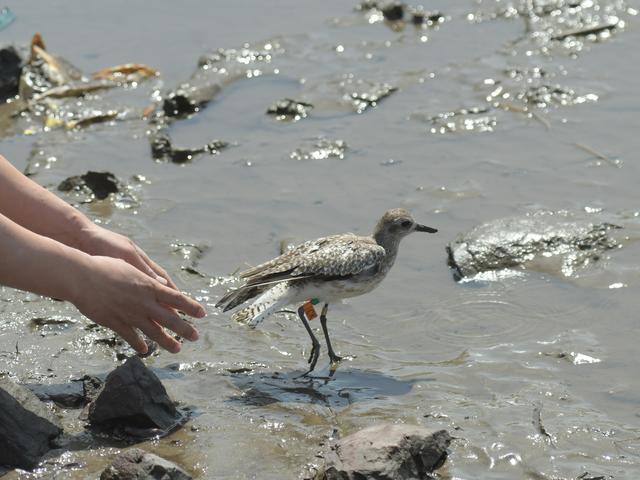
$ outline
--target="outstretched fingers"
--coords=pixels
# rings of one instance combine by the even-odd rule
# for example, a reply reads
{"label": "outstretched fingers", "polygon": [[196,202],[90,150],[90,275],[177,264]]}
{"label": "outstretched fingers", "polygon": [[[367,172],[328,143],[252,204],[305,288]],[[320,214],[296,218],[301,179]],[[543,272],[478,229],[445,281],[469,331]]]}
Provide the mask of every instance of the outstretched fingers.
{"label": "outstretched fingers", "polygon": [[183,312],[191,317],[200,318],[204,317],[206,313],[203,307],[197,302],[178,291],[166,286],[158,285],[156,289],[156,299],[158,302],[167,306]]}
{"label": "outstretched fingers", "polygon": [[196,341],[198,338],[198,332],[190,323],[183,319],[173,310],[162,306],[157,306],[154,310],[152,317],[158,324],[171,330],[180,336],[191,341]]}
{"label": "outstretched fingers", "polygon": [[148,346],[142,336],[137,329],[127,324],[119,323],[111,328],[117,333],[136,351],[141,354],[146,354],[148,351]]}
{"label": "outstretched fingers", "polygon": [[151,339],[158,343],[158,345],[171,353],[178,353],[181,349],[181,345],[176,339],[169,335],[159,322],[154,319],[149,319],[142,328],[145,334]]}
{"label": "outstretched fingers", "polygon": [[167,285],[177,291],[177,287],[172,280],[166,271],[156,263],[140,248],[136,246],[136,250],[139,256],[145,264],[146,268],[150,269],[153,274],[149,275],[156,278],[158,277],[166,281],[160,283],[166,283]]}

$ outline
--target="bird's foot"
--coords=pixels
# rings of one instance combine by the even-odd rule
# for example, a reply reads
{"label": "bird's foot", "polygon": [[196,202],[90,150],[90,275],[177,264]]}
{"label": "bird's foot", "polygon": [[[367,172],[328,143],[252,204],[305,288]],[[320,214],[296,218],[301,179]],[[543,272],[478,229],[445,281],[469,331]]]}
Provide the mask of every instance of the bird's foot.
{"label": "bird's foot", "polygon": [[329,375],[330,379],[334,375],[343,359],[343,357],[337,355],[332,351],[330,352],[329,353],[330,362],[329,371]]}
{"label": "bird's foot", "polygon": [[333,352],[329,352],[329,356],[331,363],[332,364],[336,364],[342,361],[343,359],[343,357],[337,355]]}
{"label": "bird's foot", "polygon": [[320,346],[319,342],[314,342],[312,346],[311,352],[309,357],[308,362],[310,365],[310,369],[301,376],[306,376],[314,370],[318,361],[320,352]]}

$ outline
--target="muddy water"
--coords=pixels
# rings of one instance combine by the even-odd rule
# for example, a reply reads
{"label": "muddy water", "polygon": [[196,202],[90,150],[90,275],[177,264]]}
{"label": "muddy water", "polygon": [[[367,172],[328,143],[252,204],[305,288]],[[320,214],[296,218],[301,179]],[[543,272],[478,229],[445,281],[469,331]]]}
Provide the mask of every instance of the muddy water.
{"label": "muddy water", "polygon": [[[34,171],[33,179],[53,189],[64,178],[91,170],[108,170],[130,184],[132,199],[78,205],[92,218],[133,238],[172,273],[180,287],[208,305],[209,316],[199,324],[202,339],[174,356],[163,353],[148,360],[176,400],[195,407],[196,415],[186,429],[142,446],[180,463],[199,478],[300,478],[308,475],[331,439],[381,420],[447,428],[457,437],[440,478],[539,479],[630,478],[640,475],[640,381],[637,373],[639,246],[632,241],[570,279],[534,272],[456,285],[446,265],[444,246],[459,233],[487,220],[542,210],[614,215],[632,222],[639,216],[637,147],[639,32],[634,2],[597,2],[603,12],[610,7],[626,24],[608,37],[550,46],[537,36],[526,37],[526,21],[513,17],[508,2],[479,1],[431,2],[426,8],[446,15],[437,28],[391,28],[348,2],[236,2],[222,6],[206,2],[146,4],[120,1],[81,7],[71,2],[8,2],[19,20],[0,34],[0,41],[26,42],[35,31],[41,31],[49,49],[66,57],[86,72],[126,61],[146,62],[162,71],[161,79],[105,98],[126,105],[146,105],[154,88],[169,88],[188,78],[201,54],[219,48],[272,48],[272,61],[255,66],[259,76],[232,83],[202,113],[171,126],[171,136],[180,145],[201,145],[217,137],[233,144],[219,156],[203,156],[184,166],[152,162],[142,120],[93,126],[81,131],[5,136],[0,148],[18,167]],[[368,233],[385,208],[408,207],[419,221],[439,228],[439,235],[407,237],[392,273],[374,294],[331,307],[329,320],[337,351],[351,356],[331,379],[296,380],[305,367],[310,343],[298,321],[283,315],[250,332],[213,308],[237,268],[275,255],[283,238],[306,239],[342,231]],[[0,356],[2,368],[23,381],[62,382],[85,373],[109,372],[118,362],[112,347],[96,341],[109,335],[93,328],[68,305],[3,288],[1,296]],[[7,478],[95,478],[121,446],[100,443],[84,434],[76,411],[59,411],[71,436],[68,446],[46,461],[39,474],[10,473]],[[399,91],[357,115],[342,96],[376,83],[394,85]],[[315,104],[308,118],[286,123],[264,114],[269,106],[285,96]],[[314,145],[319,137],[347,143],[343,158],[291,158],[291,152]],[[538,89],[537,106],[524,109],[517,93],[539,85],[560,86],[547,97]],[[194,250],[179,244],[208,247],[195,266],[201,277],[182,269],[194,265]],[[44,328],[32,327],[30,319],[45,316],[64,321]],[[327,375],[326,358],[322,357],[318,375]]]}

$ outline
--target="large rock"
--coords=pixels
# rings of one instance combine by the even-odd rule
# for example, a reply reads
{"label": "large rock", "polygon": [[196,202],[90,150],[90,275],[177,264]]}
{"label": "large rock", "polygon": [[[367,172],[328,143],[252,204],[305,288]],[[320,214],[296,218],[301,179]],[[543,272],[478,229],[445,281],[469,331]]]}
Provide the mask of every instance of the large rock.
{"label": "large rock", "polygon": [[479,226],[467,233],[459,235],[457,239],[447,246],[448,263],[454,270],[454,277],[458,280],[484,272],[512,268],[530,268],[570,276],[579,268],[599,259],[603,252],[620,246],[618,242],[611,234],[613,230],[622,228],[606,222],[598,223],[555,214],[529,216],[498,219]]}
{"label": "large rock", "polygon": [[57,420],[42,402],[28,389],[15,383],[6,377],[0,377],[0,465],[29,469],[36,467],[44,454],[51,449],[51,442],[63,432]]}
{"label": "large rock", "polygon": [[132,448],[118,455],[114,460],[111,465],[104,470],[100,476],[100,480],[189,480],[193,478],[177,465],[158,456],[137,448]]}
{"label": "large rock", "polygon": [[139,430],[158,430],[160,434],[169,432],[181,424],[184,418],[168,395],[164,387],[156,375],[148,369],[137,356],[133,356],[107,376],[103,387],[95,400],[89,404],[88,417],[91,426],[109,430],[122,428],[126,431]]}
{"label": "large rock", "polygon": [[437,431],[423,427],[400,424],[380,424],[357,432],[341,440],[327,457],[324,469],[317,474],[316,480],[358,480],[371,478],[378,480],[414,480],[432,478],[427,476],[442,465],[446,459],[448,447],[451,441],[450,435],[444,430]]}

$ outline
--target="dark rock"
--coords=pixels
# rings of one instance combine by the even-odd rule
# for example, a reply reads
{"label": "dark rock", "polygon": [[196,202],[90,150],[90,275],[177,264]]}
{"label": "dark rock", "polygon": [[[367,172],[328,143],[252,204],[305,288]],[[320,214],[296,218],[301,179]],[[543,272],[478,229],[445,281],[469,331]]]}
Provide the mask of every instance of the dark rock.
{"label": "dark rock", "polygon": [[80,191],[86,188],[90,190],[95,197],[100,200],[107,198],[110,194],[119,192],[120,188],[120,184],[116,177],[111,172],[100,172],[88,171],[85,175],[70,177],[61,182],[58,186],[58,190],[68,192],[73,190]]}
{"label": "dark rock", "polygon": [[177,427],[184,421],[184,417],[177,409],[174,403],[169,397],[164,387],[156,375],[146,367],[142,361],[137,356],[133,356],[107,376],[103,387],[94,401],[89,404],[88,417],[91,426],[100,430],[109,431],[126,430],[130,428],[136,432],[147,430],[155,435],[168,433]]}
{"label": "dark rock", "polygon": [[181,119],[198,112],[208,104],[222,89],[224,84],[223,80],[203,69],[199,68],[187,83],[181,85],[177,88],[166,95],[163,100],[162,109],[164,113],[167,117]]}
{"label": "dark rock", "polygon": [[405,6],[401,3],[392,3],[382,7],[382,12],[385,20],[392,21],[399,21],[403,19],[405,11]]}
{"label": "dark rock", "polygon": [[444,21],[444,15],[438,12],[433,13],[429,13],[421,10],[417,10],[412,13],[411,20],[414,25],[421,26],[425,25],[430,26],[435,25]]}
{"label": "dark rock", "polygon": [[298,120],[307,116],[309,110],[313,108],[312,104],[307,103],[288,98],[286,98],[278,101],[267,110],[267,114],[273,115],[280,120]]}
{"label": "dark rock", "polygon": [[220,140],[215,140],[202,147],[188,148],[182,148],[174,147],[168,135],[159,133],[151,138],[151,148],[152,156],[155,160],[162,161],[169,161],[178,164],[188,163],[197,156],[206,153],[213,155],[220,153],[220,151],[228,147],[228,143]]}
{"label": "dark rock", "polygon": [[76,322],[74,318],[59,316],[51,316],[47,317],[40,317],[32,318],[29,323],[30,327],[35,331],[39,332],[41,336],[45,336],[59,333],[73,326]]}
{"label": "dark rock", "polygon": [[28,389],[15,383],[6,377],[0,377],[0,465],[29,469],[36,467],[42,457],[51,447],[51,442],[63,432],[57,420],[42,402]]}
{"label": "dark rock", "polygon": [[0,103],[17,95],[18,93],[23,62],[17,50],[13,46],[9,46],[0,49]]}
{"label": "dark rock", "polygon": [[69,408],[78,408],[85,404],[85,396],[82,382],[78,381],[71,381],[73,382],[62,384],[26,384],[24,385],[42,401],[51,401],[62,407]]}
{"label": "dark rock", "polygon": [[42,401],[51,401],[63,408],[80,408],[96,398],[104,382],[99,378],[94,376],[86,375],[83,377],[64,384],[23,384]]}
{"label": "dark rock", "polygon": [[169,117],[185,117],[198,111],[201,105],[198,104],[189,98],[184,90],[179,89],[170,93],[164,98],[162,106],[164,114]]}
{"label": "dark rock", "polygon": [[116,456],[112,464],[103,471],[99,480],[190,480],[192,477],[177,465],[156,455],[137,448],[133,448],[123,452]]}
{"label": "dark rock", "polygon": [[611,230],[622,228],[608,223],[595,224],[585,220],[575,220],[557,215],[539,215],[538,216],[507,218],[495,220],[477,227],[468,233],[460,235],[456,240],[447,246],[448,263],[453,269],[456,280],[483,272],[511,268],[521,268],[545,266],[544,270],[549,270],[548,265],[554,262],[558,265],[561,275],[571,276],[577,268],[599,259],[603,252],[620,246],[618,241],[611,236]]}
{"label": "dark rock", "polygon": [[428,475],[443,465],[447,456],[447,449],[452,439],[445,430],[437,431],[423,427],[400,424],[383,424],[367,428],[340,440],[327,457],[325,467],[316,475],[316,480],[358,480],[370,478],[380,480],[408,480],[432,478]]}

